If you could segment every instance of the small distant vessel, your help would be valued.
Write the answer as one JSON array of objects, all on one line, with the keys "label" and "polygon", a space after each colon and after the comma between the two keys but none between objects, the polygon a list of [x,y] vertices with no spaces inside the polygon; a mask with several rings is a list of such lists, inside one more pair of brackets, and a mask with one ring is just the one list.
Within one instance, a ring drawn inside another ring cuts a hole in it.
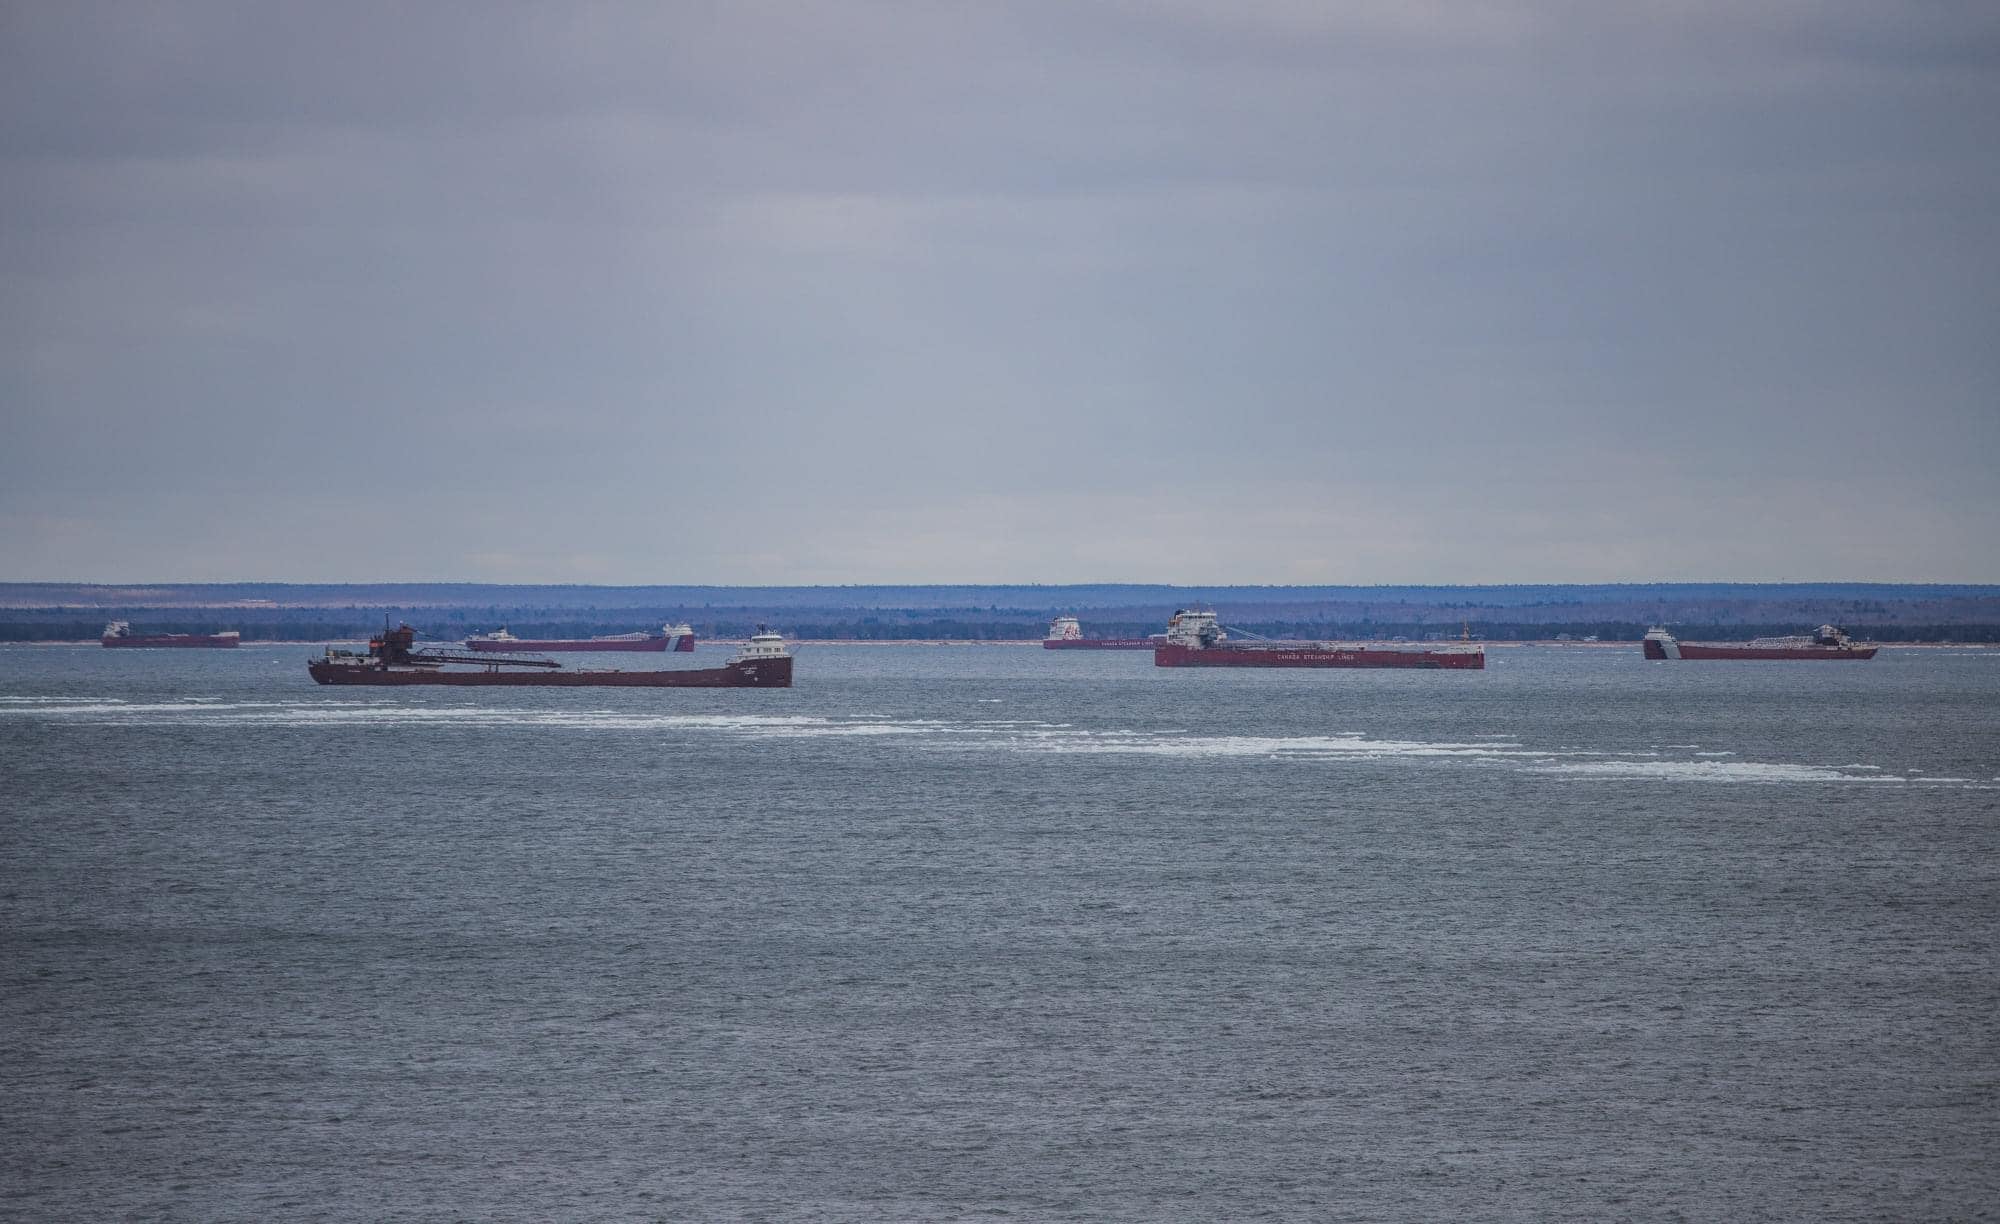
[{"label": "small distant vessel", "polygon": [[791,687],[793,660],[782,636],[763,626],[726,665],[707,669],[567,670],[558,661],[414,648],[415,630],[406,623],[370,640],[366,653],[328,648],[322,658],[309,660],[308,672],[318,684],[585,687]]},{"label": "small distant vessel", "polygon": [[1329,642],[1259,640],[1247,642],[1231,641],[1213,611],[1180,610],[1171,617],[1164,642],[1155,649],[1155,665],[1165,667],[1362,668],[1484,669],[1484,646],[1473,645],[1444,648],[1388,648],[1369,645]]},{"label": "small distant vessel", "polygon": [[1813,634],[1782,637],[1766,637],[1735,644],[1679,642],[1665,627],[1651,627],[1642,640],[1643,655],[1650,660],[1738,659],[1746,660],[1842,659],[1865,660],[1875,657],[1878,647],[1855,645],[1843,631],[1831,625],[1821,625]]},{"label": "small distant vessel", "polygon": [[1078,617],[1070,616],[1058,616],[1053,619],[1043,642],[1044,649],[1125,650],[1151,649],[1164,639],[1164,634],[1145,638],[1084,638]]},{"label": "small distant vessel", "polygon": [[693,652],[696,637],[691,625],[663,625],[660,633],[638,632],[581,639],[525,639],[515,637],[504,627],[492,632],[474,635],[465,640],[466,648],[483,653],[553,652]]},{"label": "small distant vessel", "polygon": [[240,645],[240,632],[233,630],[208,635],[186,634],[168,634],[138,635],[131,632],[129,621],[111,621],[102,632],[101,643],[104,647],[234,648]]}]

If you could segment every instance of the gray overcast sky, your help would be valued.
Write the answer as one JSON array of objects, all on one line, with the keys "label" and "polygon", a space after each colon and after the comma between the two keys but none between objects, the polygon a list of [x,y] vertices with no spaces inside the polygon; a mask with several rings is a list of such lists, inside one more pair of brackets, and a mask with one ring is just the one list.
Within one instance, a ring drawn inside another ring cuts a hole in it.
[{"label": "gray overcast sky", "polygon": [[47,1],[0,10],[0,579],[183,580],[1469,582],[1705,579],[2000,579],[2000,4],[1943,2],[1216,3],[98,4]]}]

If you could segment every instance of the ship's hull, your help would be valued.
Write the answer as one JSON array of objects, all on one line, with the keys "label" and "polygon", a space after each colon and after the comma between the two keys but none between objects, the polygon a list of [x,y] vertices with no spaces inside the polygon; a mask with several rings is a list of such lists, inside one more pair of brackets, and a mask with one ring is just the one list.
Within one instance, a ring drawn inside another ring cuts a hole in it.
[{"label": "ship's hull", "polygon": [[1395,668],[1477,670],[1485,668],[1484,650],[1468,651],[1407,650],[1309,645],[1298,646],[1225,644],[1200,649],[1174,645],[1157,646],[1153,655],[1156,667],[1351,668]]},{"label": "ship's hull", "polygon": [[[475,638],[466,640],[467,649],[480,653],[619,652],[666,652],[674,641],[665,637],[642,638],[539,640],[499,640]],[[692,650],[692,642],[684,649]]]},{"label": "ship's hull", "polygon": [[672,650],[681,653],[693,653],[695,646],[695,634],[691,633],[678,635],[671,639],[673,643]]},{"label": "ship's hull", "polygon": [[137,635],[101,638],[101,644],[108,648],[234,648],[240,645],[240,635],[233,633],[206,635],[173,634],[169,635]]},{"label": "ship's hull", "polygon": [[1154,648],[1159,644],[1150,639],[1044,639],[1043,643],[1044,649],[1059,650],[1145,650]]},{"label": "ship's hull", "polygon": [[792,662],[791,658],[739,660],[717,668],[645,670],[513,671],[498,668],[460,671],[426,667],[384,667],[370,664],[358,665],[312,661],[308,665],[312,679],[321,684],[388,686],[415,685],[543,687],[792,687]]},{"label": "ship's hull", "polygon": [[[1829,647],[1825,646],[1763,647],[1677,643],[1677,650],[1679,659],[1782,660],[1866,660],[1875,657],[1878,647]],[[1653,660],[1667,660],[1673,657],[1659,641],[1647,640],[1643,644],[1645,658]]]}]

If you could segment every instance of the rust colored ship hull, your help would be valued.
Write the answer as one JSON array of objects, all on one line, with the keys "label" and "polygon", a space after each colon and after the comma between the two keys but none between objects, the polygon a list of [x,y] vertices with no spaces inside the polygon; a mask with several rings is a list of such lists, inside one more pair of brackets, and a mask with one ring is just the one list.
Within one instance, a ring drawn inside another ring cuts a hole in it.
[{"label": "rust colored ship hull", "polygon": [[[1786,660],[1836,660],[1840,659],[1865,660],[1873,658],[1879,648],[1832,646],[1762,647],[1683,643],[1677,643],[1679,659]],[[1660,642],[1648,640],[1643,643],[1645,657],[1650,660],[1666,660],[1673,658]]]},{"label": "rust colored ship hull", "polygon": [[686,634],[679,635],[672,639],[673,643],[672,650],[681,653],[693,653],[695,646],[695,634],[691,632]]},{"label": "rust colored ship hull", "polygon": [[1156,667],[1349,668],[1390,668],[1479,670],[1485,667],[1484,649],[1443,651],[1330,646],[1317,644],[1287,645],[1243,645],[1225,643],[1202,648],[1169,644],[1157,646],[1153,655]]},{"label": "rust colored ship hull", "polygon": [[790,688],[792,681],[792,658],[739,660],[717,668],[697,669],[540,671],[530,672],[484,669],[453,671],[441,667],[361,665],[316,661],[307,664],[312,677],[318,684],[388,686],[417,685],[535,687],[749,687]]},{"label": "rust colored ship hull", "polygon": [[[668,651],[675,641],[666,637],[637,638],[537,640],[519,639],[502,641],[478,638],[468,639],[464,645],[472,651],[483,653],[618,652],[640,652],[655,653]],[[692,650],[691,640],[689,645],[681,649]]]},{"label": "rust colored ship hull", "polygon": [[184,634],[105,636],[100,639],[102,646],[109,648],[234,648],[240,645],[240,634],[233,632],[212,635],[196,635]]},{"label": "rust colored ship hull", "polygon": [[1053,650],[1146,650],[1153,649],[1159,644],[1151,639],[1052,639],[1043,640],[1043,648]]}]

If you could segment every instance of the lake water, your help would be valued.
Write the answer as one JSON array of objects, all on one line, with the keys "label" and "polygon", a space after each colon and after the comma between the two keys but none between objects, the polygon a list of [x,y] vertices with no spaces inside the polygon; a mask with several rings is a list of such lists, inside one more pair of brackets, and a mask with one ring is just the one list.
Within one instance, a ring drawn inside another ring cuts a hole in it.
[{"label": "lake water", "polygon": [[1148,654],[899,646],[806,648],[793,690],[329,690],[308,683],[302,646],[199,652],[0,647],[0,1214],[27,1219],[1798,1219],[1972,1218],[2000,1203],[2000,651],[1887,649],[1872,663],[1644,663],[1635,648],[1495,648],[1485,672],[1155,670]]}]

